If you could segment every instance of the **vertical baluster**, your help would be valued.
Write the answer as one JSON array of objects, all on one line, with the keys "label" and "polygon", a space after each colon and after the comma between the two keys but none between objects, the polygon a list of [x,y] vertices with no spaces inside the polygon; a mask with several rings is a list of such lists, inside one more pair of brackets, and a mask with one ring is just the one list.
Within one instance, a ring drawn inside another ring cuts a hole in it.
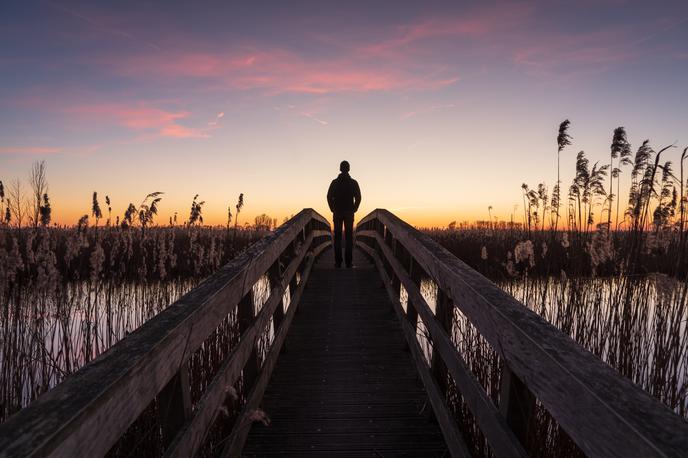
[{"label": "vertical baluster", "polygon": [[[389,274],[392,281],[393,290],[398,294],[400,290],[401,283],[399,278],[395,273],[393,269],[389,268]],[[402,246],[395,238],[391,242],[392,252],[396,258],[397,255],[397,250],[402,248]],[[391,267],[388,261],[386,265]]]},{"label": "vertical baluster", "polygon": [[508,424],[525,449],[529,451],[529,437],[533,427],[536,398],[522,381],[510,370],[506,364],[503,364],[501,373],[500,402],[499,408],[501,413],[505,418]]},{"label": "vertical baluster", "polygon": [[[375,249],[378,256],[382,261],[384,259],[384,255],[380,246],[379,245],[379,239],[375,239]],[[377,225],[377,229],[384,241],[385,235],[385,229],[384,225],[381,224],[381,222],[376,220]]]},{"label": "vertical baluster", "polygon": [[401,243],[397,242],[397,246],[394,253],[396,258],[406,271],[408,274],[408,263],[409,253]]},{"label": "vertical baluster", "polygon": [[298,240],[301,241],[305,240],[306,237],[311,228],[312,223],[310,221],[306,223],[302,229],[298,237]]},{"label": "vertical baluster", "polygon": [[170,380],[158,395],[159,416],[161,424],[163,443],[166,448],[174,439],[178,431],[191,416],[192,412],[192,408],[190,392],[190,387],[187,363],[183,363],[178,371]]},{"label": "vertical baluster", "polygon": [[[453,318],[453,305],[450,298],[438,287],[435,314],[437,320],[450,338],[452,334]],[[445,395],[448,384],[448,379],[447,368],[438,351],[433,351],[433,355],[431,364],[431,368],[440,389]]]},{"label": "vertical baluster", "polygon": [[284,315],[284,306],[283,299],[284,295],[282,289],[282,270],[281,257],[279,257],[273,264],[268,271],[268,275],[271,287],[271,291],[278,291],[282,296],[277,306],[273,315],[273,319],[275,334],[277,332],[282,322]]},{"label": "vertical baluster", "polygon": [[[249,329],[253,324],[255,319],[255,310],[253,292],[251,289],[239,302],[237,311],[239,330],[240,334],[243,338],[245,331]],[[243,369],[243,374],[244,392],[248,393],[253,385],[259,369],[257,351],[254,343],[251,354],[246,364]]]},{"label": "vertical baluster", "polygon": [[394,239],[393,234],[388,230],[390,229],[386,228],[385,236],[384,239],[386,244],[390,247],[392,247],[392,244]]},{"label": "vertical baluster", "polygon": [[[422,275],[422,270],[415,260],[416,259],[411,258],[410,263],[409,275],[412,281],[420,288],[421,279]],[[407,308],[407,318],[413,329],[416,330],[417,328],[418,313],[410,298]]]}]

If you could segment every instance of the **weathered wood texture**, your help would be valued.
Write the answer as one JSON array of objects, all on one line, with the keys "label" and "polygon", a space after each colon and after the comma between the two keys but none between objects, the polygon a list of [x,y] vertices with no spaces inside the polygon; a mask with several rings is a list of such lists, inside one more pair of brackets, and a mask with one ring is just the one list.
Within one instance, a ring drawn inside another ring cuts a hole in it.
[{"label": "weathered wood texture", "polygon": [[[249,292],[255,283],[278,259],[285,250],[292,249],[299,253],[309,248],[305,242],[329,236],[329,223],[312,209],[305,209],[272,234],[253,245],[190,292],[52,390],[12,417],[0,427],[0,456],[44,456],[52,454],[66,456],[103,456],[150,402],[159,394],[206,338]],[[168,442],[171,430],[188,418],[188,408],[181,406],[172,422],[164,422]],[[184,399],[184,390],[176,392],[172,383],[163,394],[163,398]]]},{"label": "weathered wood texture", "polygon": [[[399,261],[393,255],[391,250],[377,232],[373,234],[378,243],[378,247],[385,257],[397,277],[406,290],[409,298],[407,310],[415,309],[418,316],[420,316],[429,332],[433,343],[433,354],[435,361],[440,358],[452,377],[461,393],[463,398],[473,413],[478,424],[490,443],[496,456],[503,457],[527,456],[518,440],[485,391],[475,378],[452,342],[443,325],[435,316],[422,295],[418,286],[408,275]],[[399,301],[399,292],[389,287],[389,293],[393,300]],[[384,269],[379,268],[382,277],[386,284],[392,284]],[[361,243],[360,247],[369,252],[371,256],[377,257],[377,253],[366,245]],[[417,341],[415,332],[410,335],[413,341]],[[445,402],[444,395],[440,401]],[[424,359],[421,364],[425,364]]]},{"label": "weathered wood texture", "polygon": [[[278,280],[281,284],[275,287],[259,313],[255,323],[243,335],[238,345],[222,366],[213,380],[206,389],[196,408],[193,416],[180,430],[175,441],[166,452],[166,456],[182,457],[193,456],[199,449],[207,431],[215,419],[226,395],[226,387],[233,386],[242,373],[242,369],[254,353],[256,341],[282,301],[283,294],[307,253],[303,251],[295,257],[286,269],[282,278]],[[307,276],[293,290],[290,307],[296,308],[302,291],[307,280]],[[329,244],[324,243],[314,249],[309,255],[310,261]],[[289,323],[285,323],[283,333],[288,329]],[[280,327],[275,323],[275,329],[280,331]]]},{"label": "weathered wood texture", "polygon": [[[577,344],[569,337],[520,303],[432,240],[386,210],[376,210],[359,222],[357,236],[377,239],[384,234],[387,239],[403,246],[430,277],[482,334],[503,359],[511,372],[542,403],[582,450],[590,456],[685,456],[688,445],[688,423],[629,380],[621,376],[609,366]],[[515,394],[523,401],[524,388],[515,385],[504,392]],[[507,401],[514,396],[503,396]],[[507,414],[513,409],[505,408]]]},{"label": "weathered wood texture", "polygon": [[298,288],[291,297],[289,307],[281,325],[277,330],[271,347],[259,374],[257,382],[252,388],[247,401],[232,430],[231,438],[221,452],[221,456],[240,456],[244,444],[248,433],[252,414],[259,406],[288,332],[295,313],[298,308],[303,292],[308,281],[314,260],[314,256],[309,256]]},{"label": "weathered wood texture", "polygon": [[393,288],[394,281],[389,278],[379,256],[371,249],[365,245],[359,246],[372,257],[380,274],[400,323],[410,352],[426,392],[434,413],[447,444],[448,450],[452,457],[469,457],[470,453],[453,417],[446,404],[445,398],[424,357],[416,336],[416,321],[407,319],[409,314],[405,314],[398,297]]},{"label": "weathered wood texture", "polygon": [[389,300],[375,270],[359,252],[355,253],[355,269],[332,269],[332,253],[327,251],[314,269],[286,341],[286,351],[279,358],[261,405],[273,420],[270,426],[253,424],[243,451],[243,456],[414,456],[446,456],[447,448],[440,430],[427,414],[430,407],[408,351],[404,350],[404,337]]}]

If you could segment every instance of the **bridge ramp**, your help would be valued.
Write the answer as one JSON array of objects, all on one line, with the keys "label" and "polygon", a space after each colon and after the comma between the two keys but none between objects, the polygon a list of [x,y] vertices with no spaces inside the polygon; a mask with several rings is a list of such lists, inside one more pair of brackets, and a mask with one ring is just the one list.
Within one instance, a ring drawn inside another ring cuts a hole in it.
[{"label": "bridge ramp", "polygon": [[355,253],[353,269],[334,269],[332,251],[328,250],[317,261],[286,340],[284,353],[279,358],[263,401],[263,408],[272,420],[270,425],[253,424],[243,452],[243,456],[313,456],[432,457],[449,456],[442,434],[432,417],[432,410],[409,353],[397,318],[377,272],[359,250]]}]

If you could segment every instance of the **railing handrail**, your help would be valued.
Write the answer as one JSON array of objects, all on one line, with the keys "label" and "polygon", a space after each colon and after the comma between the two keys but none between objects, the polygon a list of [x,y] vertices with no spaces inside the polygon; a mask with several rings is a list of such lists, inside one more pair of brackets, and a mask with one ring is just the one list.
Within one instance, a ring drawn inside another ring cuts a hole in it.
[{"label": "railing handrail", "polygon": [[[542,403],[554,418],[586,454],[600,456],[678,456],[688,451],[688,423],[660,402],[560,331],[430,238],[386,210],[377,208],[357,224],[357,236],[373,237],[378,244],[387,244],[390,237],[402,246],[477,329],[506,363],[509,369]],[[393,256],[393,251],[386,247],[377,251],[383,256]]]},{"label": "railing handrail", "polygon": [[[104,455],[151,401],[162,391],[179,372],[194,352],[251,290],[254,284],[276,263],[291,244],[301,243],[300,253],[290,271],[294,276],[297,265],[311,248],[307,246],[314,238],[329,235],[329,222],[312,209],[304,209],[270,235],[255,243],[178,300],[58,385],[0,425],[0,456],[46,455],[76,450],[83,456]],[[313,222],[326,230],[315,230]]]}]

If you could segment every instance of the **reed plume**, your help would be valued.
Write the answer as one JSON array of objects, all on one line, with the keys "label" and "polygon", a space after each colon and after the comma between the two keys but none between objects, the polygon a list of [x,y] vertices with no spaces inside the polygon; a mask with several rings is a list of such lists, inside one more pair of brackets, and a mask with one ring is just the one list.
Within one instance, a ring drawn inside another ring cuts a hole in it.
[{"label": "reed plume", "polygon": [[557,180],[553,191],[551,208],[555,215],[554,231],[557,231],[560,214],[561,190],[560,167],[560,154],[566,146],[571,144],[572,137],[568,133],[568,129],[570,125],[570,121],[567,119],[560,123],[557,138],[557,143],[558,147],[557,154]]}]

